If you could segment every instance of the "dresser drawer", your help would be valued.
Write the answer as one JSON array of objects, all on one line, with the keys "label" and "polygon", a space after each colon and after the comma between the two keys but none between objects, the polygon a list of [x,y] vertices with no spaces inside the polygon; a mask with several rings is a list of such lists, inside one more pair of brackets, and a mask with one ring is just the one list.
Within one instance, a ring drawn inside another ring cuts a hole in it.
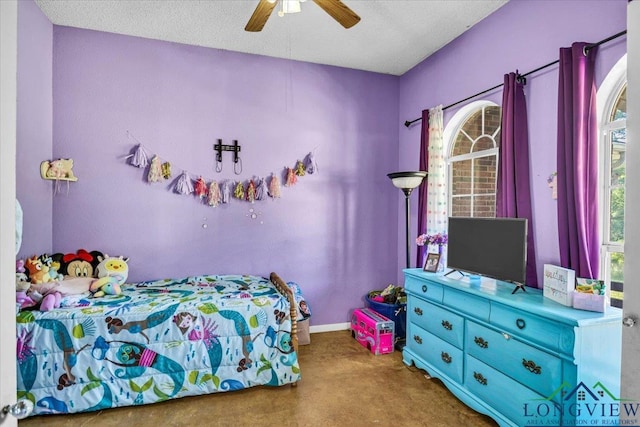
[{"label": "dresser drawer", "polygon": [[445,288],[443,294],[443,304],[455,309],[466,314],[472,315],[480,320],[488,321],[491,309],[490,302],[485,298],[473,295],[469,293],[450,288]]},{"label": "dresser drawer", "polygon": [[405,290],[419,297],[428,299],[439,303],[442,302],[443,294],[443,289],[442,285],[429,281],[411,276],[405,276]]},{"label": "dresser drawer", "polygon": [[461,382],[463,377],[463,355],[462,351],[441,339],[414,324],[410,324],[410,334],[407,338],[407,345],[423,360],[442,372],[455,382]]},{"label": "dresser drawer", "polygon": [[408,311],[408,320],[459,348],[462,348],[464,337],[464,319],[460,316],[452,312],[420,299],[414,298],[409,300]]},{"label": "dresser drawer", "polygon": [[572,328],[557,323],[550,320],[520,311],[514,308],[501,305],[493,302],[491,310],[490,323],[500,329],[536,343],[549,349],[562,352],[573,358],[573,353],[574,333]]},{"label": "dresser drawer", "polygon": [[[473,322],[467,322],[467,335],[465,346],[468,354],[482,361],[544,396],[550,396],[562,385],[562,360],[550,354],[527,345],[507,335],[507,339],[503,334]],[[555,400],[559,400],[560,396],[556,396]]]},{"label": "dresser drawer", "polygon": [[539,395],[518,382],[481,362],[471,356],[466,355],[465,384],[466,388],[494,408],[499,408],[500,412],[518,426],[543,426],[560,425],[560,415],[554,414],[554,403],[546,401],[544,396]]}]

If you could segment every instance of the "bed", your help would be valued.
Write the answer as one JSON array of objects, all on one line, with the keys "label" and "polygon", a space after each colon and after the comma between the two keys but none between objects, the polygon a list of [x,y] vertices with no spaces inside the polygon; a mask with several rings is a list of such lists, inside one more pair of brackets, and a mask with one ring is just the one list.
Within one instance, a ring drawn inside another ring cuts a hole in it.
[{"label": "bed", "polygon": [[31,415],[84,412],[122,406],[148,404],[187,396],[236,390],[262,385],[269,386],[295,385],[301,378],[297,356],[296,305],[292,291],[274,272],[268,278],[246,275],[210,275],[189,277],[177,280],[161,280],[122,285],[122,294],[95,298],[80,296],[64,298],[62,307],[48,312],[20,311],[17,317],[18,398],[30,399],[36,407]]}]

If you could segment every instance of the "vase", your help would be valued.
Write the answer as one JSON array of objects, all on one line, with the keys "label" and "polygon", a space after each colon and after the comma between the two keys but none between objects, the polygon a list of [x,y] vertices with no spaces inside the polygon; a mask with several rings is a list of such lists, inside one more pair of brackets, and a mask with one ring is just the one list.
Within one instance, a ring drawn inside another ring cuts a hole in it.
[{"label": "vase", "polygon": [[445,268],[446,264],[446,248],[444,248],[444,245],[438,245],[438,254],[440,255],[437,270],[439,272],[443,272]]}]

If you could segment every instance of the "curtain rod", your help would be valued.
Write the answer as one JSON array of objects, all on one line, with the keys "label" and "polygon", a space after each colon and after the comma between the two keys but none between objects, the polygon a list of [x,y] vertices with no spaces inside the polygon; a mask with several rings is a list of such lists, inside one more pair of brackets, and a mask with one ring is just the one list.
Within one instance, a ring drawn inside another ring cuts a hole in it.
[{"label": "curtain rod", "polygon": [[[466,98],[443,107],[443,110],[445,110],[452,107],[476,97],[492,91],[505,85],[502,83],[477,93]],[[625,30],[620,32],[602,40],[596,43],[587,44],[584,49],[586,53],[592,48],[608,42],[613,40],[626,34],[628,32]],[[546,64],[526,73],[520,75],[520,77],[525,77],[529,75],[554,65],[560,61],[556,60],[547,64]],[[404,125],[407,127],[414,123],[422,120],[422,117],[409,121],[405,121]]]}]

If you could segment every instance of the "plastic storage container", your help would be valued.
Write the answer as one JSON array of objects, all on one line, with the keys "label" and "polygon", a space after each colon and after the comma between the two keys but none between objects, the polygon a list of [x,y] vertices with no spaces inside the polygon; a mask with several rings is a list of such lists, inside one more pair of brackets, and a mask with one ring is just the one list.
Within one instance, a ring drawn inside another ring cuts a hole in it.
[{"label": "plastic storage container", "polygon": [[406,338],[406,304],[392,304],[374,301],[367,296],[366,298],[368,307],[380,314],[394,321],[395,325],[395,337],[396,343],[404,345]]}]

